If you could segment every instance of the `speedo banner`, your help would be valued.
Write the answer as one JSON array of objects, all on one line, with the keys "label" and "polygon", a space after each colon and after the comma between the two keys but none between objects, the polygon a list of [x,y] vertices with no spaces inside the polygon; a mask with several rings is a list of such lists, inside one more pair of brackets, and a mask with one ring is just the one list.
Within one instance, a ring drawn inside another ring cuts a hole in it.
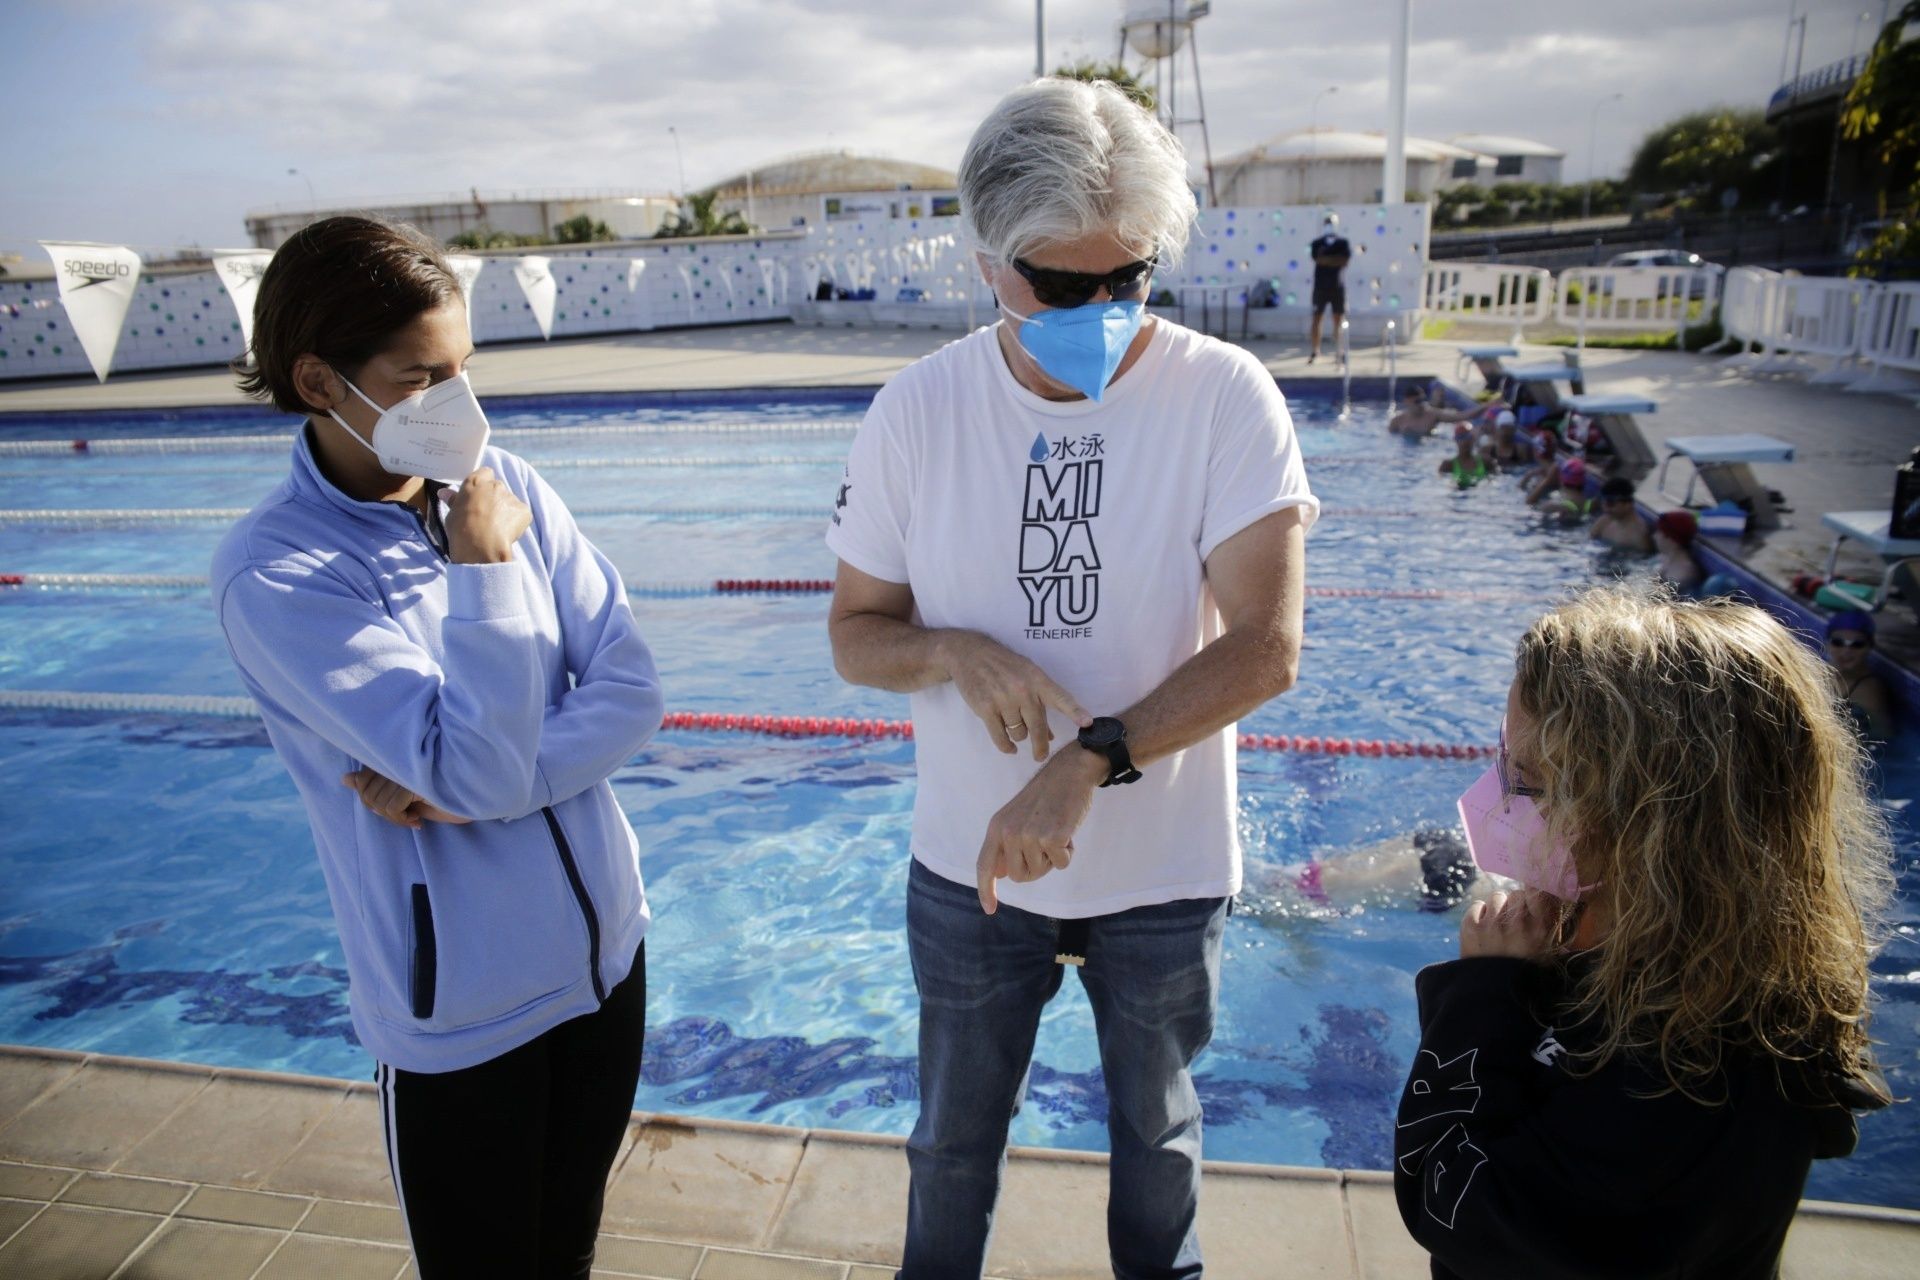
[{"label": "speedo banner", "polygon": [[514,273],[522,288],[543,338],[550,338],[557,297],[557,286],[552,274],[548,256],[523,256],[515,261]]},{"label": "speedo banner", "polygon": [[53,261],[60,297],[75,334],[100,382],[106,379],[140,275],[141,260],[137,252],[123,246],[73,242],[41,242]]},{"label": "speedo banner", "polygon": [[273,255],[267,250],[235,250],[231,251],[215,251],[212,256],[212,264],[216,275],[236,308],[244,347],[251,348],[255,301],[263,275]]}]

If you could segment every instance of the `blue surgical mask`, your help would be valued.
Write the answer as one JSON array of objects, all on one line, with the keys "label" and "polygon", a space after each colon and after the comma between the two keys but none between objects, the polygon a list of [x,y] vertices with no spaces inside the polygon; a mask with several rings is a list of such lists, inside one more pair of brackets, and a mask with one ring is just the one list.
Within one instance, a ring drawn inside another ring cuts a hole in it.
[{"label": "blue surgical mask", "polygon": [[1079,391],[1098,403],[1145,319],[1144,304],[1138,300],[1089,303],[1078,307],[1045,310],[1030,316],[1021,316],[1001,305],[1002,312],[1020,324],[1019,342],[1051,379]]}]

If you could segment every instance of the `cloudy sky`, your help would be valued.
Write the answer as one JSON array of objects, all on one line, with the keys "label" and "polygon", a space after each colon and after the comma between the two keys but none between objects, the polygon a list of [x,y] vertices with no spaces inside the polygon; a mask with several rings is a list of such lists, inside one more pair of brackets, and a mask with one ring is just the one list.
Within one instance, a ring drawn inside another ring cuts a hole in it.
[{"label": "cloudy sky", "polygon": [[[0,183],[0,249],[29,252],[39,238],[91,239],[151,247],[243,245],[246,209],[319,200],[486,189],[679,186],[672,125],[681,141],[691,187],[787,153],[835,146],[954,166],[973,125],[1000,94],[1033,72],[1035,6],[1027,0],[185,0],[0,0],[0,72],[11,119]],[[1676,113],[1716,103],[1762,105],[1780,79],[1789,0],[1415,0],[1408,129],[1419,136],[1516,132],[1566,149],[1568,179],[1620,171],[1641,134]],[[1382,129],[1392,0],[1219,0],[1199,26],[1202,71],[1216,156],[1305,124],[1317,93],[1321,125]],[[1876,30],[1883,0],[1796,0],[1806,22],[1805,69],[1842,58]],[[1122,0],[1048,0],[1047,60],[1113,55]],[[1603,106],[1591,156],[1586,139],[1594,102],[1617,91],[1626,98]]]}]

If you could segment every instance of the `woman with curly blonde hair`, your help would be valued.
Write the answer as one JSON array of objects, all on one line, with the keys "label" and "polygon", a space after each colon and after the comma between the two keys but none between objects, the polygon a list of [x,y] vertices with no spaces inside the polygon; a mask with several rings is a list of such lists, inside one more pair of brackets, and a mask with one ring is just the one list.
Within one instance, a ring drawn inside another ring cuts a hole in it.
[{"label": "woman with curly blonde hair", "polygon": [[1721,601],[1694,603],[1620,587],[1594,590],[1540,618],[1520,641],[1498,762],[1460,801],[1475,860],[1528,886],[1471,907],[1462,923],[1461,959],[1425,968],[1417,978],[1421,1043],[1396,1119],[1396,1190],[1404,1222],[1433,1257],[1434,1277],[1772,1277],[1812,1159],[1849,1155],[1856,1140],[1852,1114],[1887,1102],[1868,1052],[1868,968],[1891,883],[1889,836],[1866,788],[1866,757],[1817,657],[1764,611]]}]

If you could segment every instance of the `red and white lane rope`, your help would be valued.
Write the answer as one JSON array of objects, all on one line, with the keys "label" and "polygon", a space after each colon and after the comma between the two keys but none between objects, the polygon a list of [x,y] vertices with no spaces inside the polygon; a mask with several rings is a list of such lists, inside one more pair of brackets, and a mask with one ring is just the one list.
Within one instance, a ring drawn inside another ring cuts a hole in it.
[{"label": "red and white lane rope", "polygon": [[[247,513],[248,508],[0,508],[0,526],[27,526],[77,528],[108,528],[160,524],[205,523],[231,523]],[[824,506],[665,506],[655,507],[621,504],[583,504],[570,507],[573,516],[594,518],[628,516],[670,519],[728,518],[757,519],[826,519],[830,510]],[[1443,518],[1456,523],[1463,517],[1458,513],[1431,513],[1391,508],[1323,507],[1322,517],[1341,520],[1423,520]]]},{"label": "red and white lane rope", "polygon": [[[505,446],[553,440],[714,434],[739,436],[788,437],[847,435],[858,429],[858,420],[785,420],[773,419],[717,422],[669,422],[503,429],[492,432],[491,439]],[[259,450],[285,451],[293,446],[293,431],[263,434],[10,441],[0,442],[0,456],[39,456],[245,452]]]},{"label": "red and white lane rope", "polygon": [[[700,733],[725,733],[794,739],[911,740],[914,731],[910,721],[863,718],[691,712],[669,712],[663,720],[664,730]],[[0,690],[0,710],[154,714],[242,719],[259,716],[254,700],[243,697],[89,692]],[[1480,745],[1395,741],[1334,736],[1255,734],[1239,734],[1239,745],[1246,750],[1342,756],[1471,760],[1493,756],[1498,748]]]},{"label": "red and white lane rope", "polygon": [[[0,509],[0,525],[72,528],[114,528],[161,524],[230,523],[247,514],[247,508],[181,508],[88,508]],[[651,507],[621,504],[585,504],[570,508],[575,517],[635,516],[662,519],[696,519],[711,518],[825,520],[829,509],[824,506],[763,507],[729,506],[671,506]]]},{"label": "red and white lane rope", "polygon": [[[538,471],[573,470],[708,468],[735,468],[797,466],[842,467],[845,459],[838,455],[783,455],[745,454],[741,455],[701,455],[562,457],[531,460]],[[199,466],[177,474],[182,480],[209,477],[274,477],[286,474],[285,464],[267,461],[245,466]],[[109,465],[89,466],[84,474],[87,479],[156,479],[156,473],[148,466],[121,466]],[[44,473],[10,472],[0,473],[24,482]]]},{"label": "red and white lane rope", "polygon": [[[201,575],[105,573],[0,573],[0,587],[77,591],[206,589],[209,579]],[[834,583],[829,579],[723,579],[708,581],[638,581],[627,584],[630,595],[649,598],[687,598],[734,595],[810,595],[831,593]],[[1310,598],[1414,600],[1514,601],[1530,598],[1531,592],[1510,591],[1309,585],[1304,592]]]}]

